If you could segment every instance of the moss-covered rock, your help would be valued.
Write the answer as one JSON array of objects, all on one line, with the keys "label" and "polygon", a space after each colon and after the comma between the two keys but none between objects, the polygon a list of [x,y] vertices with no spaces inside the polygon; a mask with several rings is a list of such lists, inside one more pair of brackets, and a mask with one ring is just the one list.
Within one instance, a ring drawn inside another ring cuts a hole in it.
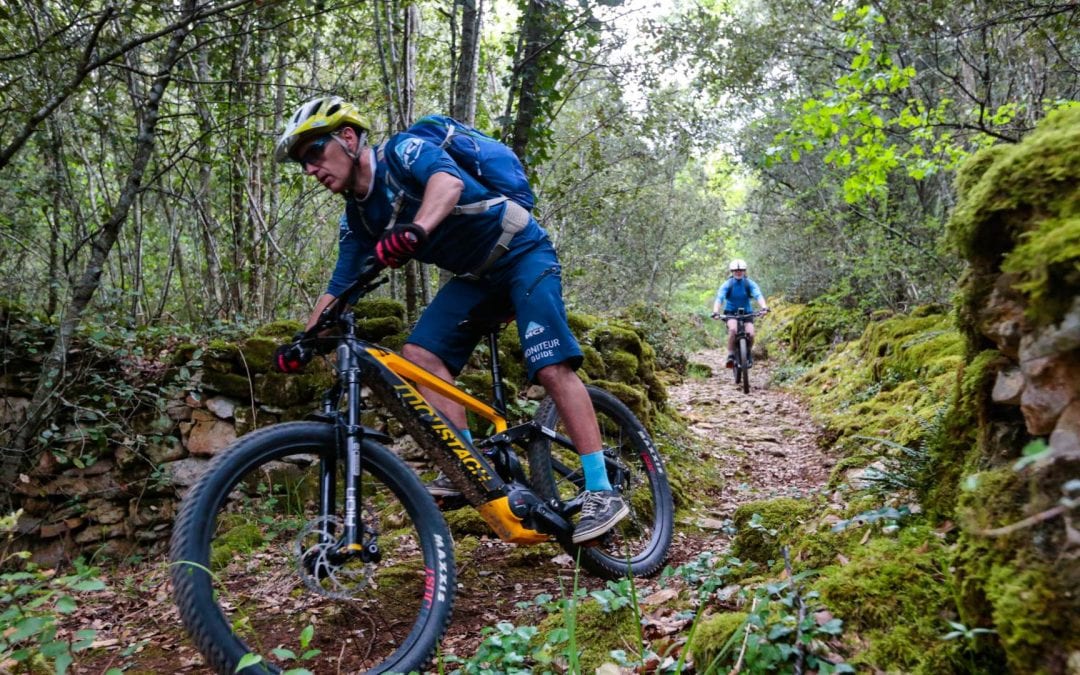
[{"label": "moss-covered rock", "polygon": [[264,325],[255,330],[255,336],[267,338],[279,343],[291,340],[296,333],[304,329],[304,324],[297,320],[279,320]]},{"label": "moss-covered rock", "polygon": [[[861,664],[889,672],[910,672],[926,662],[941,663],[944,644],[940,639],[949,629],[947,620],[954,620],[948,547],[926,527],[904,528],[898,538],[876,537],[864,545],[857,543],[845,551],[846,563],[826,566],[810,582],[834,614],[845,622],[845,632],[853,631],[869,644],[851,660],[857,666]],[[937,672],[950,672],[951,667],[943,667]]]},{"label": "moss-covered rock", "polygon": [[709,672],[709,667],[727,647],[732,648],[728,643],[738,639],[737,630],[741,636],[741,630],[745,624],[749,615],[744,612],[724,612],[709,616],[701,620],[696,630],[690,650],[697,672]]},{"label": "moss-covered rock", "polygon": [[395,318],[403,321],[405,317],[405,306],[400,302],[387,298],[365,298],[360,300],[354,305],[353,310],[358,319],[363,320],[381,318]]},{"label": "moss-covered rock", "polygon": [[732,554],[738,558],[764,564],[780,559],[780,548],[792,530],[800,526],[817,508],[812,501],[789,498],[779,498],[770,500],[747,503],[738,507],[733,516],[733,521],[738,531],[732,545]]}]

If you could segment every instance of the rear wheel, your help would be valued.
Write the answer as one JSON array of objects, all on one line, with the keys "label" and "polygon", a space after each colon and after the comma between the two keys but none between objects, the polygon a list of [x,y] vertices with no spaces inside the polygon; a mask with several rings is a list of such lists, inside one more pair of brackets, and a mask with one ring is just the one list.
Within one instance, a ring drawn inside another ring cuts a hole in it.
[{"label": "rear wheel", "polygon": [[[666,560],[673,532],[673,506],[670,488],[660,455],[644,427],[628,407],[610,393],[588,384],[587,389],[597,415],[610,482],[620,492],[631,513],[608,532],[584,546],[565,544],[568,552],[588,571],[603,578],[620,578],[627,575],[646,576],[657,572]],[[543,436],[529,443],[528,456],[531,482],[535,491],[543,497],[563,505],[584,490],[584,477],[579,457],[575,451]],[[566,429],[552,399],[548,396],[541,404],[534,418],[539,424],[565,437]]]},{"label": "rear wheel", "polygon": [[743,338],[739,340],[739,352],[737,359],[741,372],[742,385],[744,393],[749,393],[749,372],[748,367],[750,355],[748,339]]},{"label": "rear wheel", "polygon": [[[338,541],[343,525],[337,517],[321,518],[319,512],[321,463],[337,466],[336,428],[324,423],[300,422],[271,426],[249,434],[221,453],[185,498],[171,539],[172,583],[182,621],[209,665],[219,673],[234,673],[242,658],[260,661],[239,671],[246,674],[274,673],[301,666],[315,672],[406,672],[424,669],[449,622],[455,586],[451,541],[446,523],[416,475],[385,447],[365,440],[357,508],[366,554],[342,555]],[[316,648],[322,653],[302,663],[286,656],[279,646],[297,653]],[[339,477],[326,485],[341,505],[345,498],[345,482]],[[300,634],[310,625],[315,629],[310,644],[300,648]]]}]

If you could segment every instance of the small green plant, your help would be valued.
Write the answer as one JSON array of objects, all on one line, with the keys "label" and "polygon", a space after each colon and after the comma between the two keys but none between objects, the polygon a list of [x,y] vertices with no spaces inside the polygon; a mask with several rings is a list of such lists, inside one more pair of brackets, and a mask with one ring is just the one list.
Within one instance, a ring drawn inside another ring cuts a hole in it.
[{"label": "small green plant", "polygon": [[537,628],[533,626],[516,626],[509,622],[502,621],[493,626],[486,627],[481,631],[485,638],[472,657],[465,659],[452,655],[443,656],[443,662],[447,664],[456,664],[460,666],[450,671],[450,675],[526,675],[533,672],[533,668],[538,668],[542,671],[544,665],[552,663],[553,656],[558,650],[552,648],[566,641],[566,636],[560,631],[553,631],[542,645],[530,649],[530,643],[537,632]]},{"label": "small green plant", "polygon": [[910,510],[906,505],[899,508],[884,507],[863,512],[852,518],[838,521],[831,528],[831,532],[840,532],[851,527],[866,525],[881,525],[883,532],[890,533],[899,528],[901,522],[912,514]]},{"label": "small green plant", "polygon": [[[314,635],[314,627],[310,624],[300,632],[299,639],[300,654],[284,647],[276,647],[270,652],[279,660],[301,664],[321,654],[321,650],[309,648]],[[242,657],[234,672],[239,672],[246,668],[263,662],[263,656],[249,652]],[[283,671],[282,675],[314,675],[312,671],[300,666]]]},{"label": "small green plant", "polygon": [[746,621],[731,637],[711,664],[707,664],[701,671],[705,673],[727,672],[732,668],[743,673],[796,673],[813,671],[823,674],[856,672],[851,666],[830,652],[827,641],[838,637],[842,632],[842,620],[834,618],[824,618],[819,605],[817,592],[803,593],[799,583],[811,573],[802,573],[783,581],[766,584],[754,590],[750,598],[750,611]]},{"label": "small green plant", "polygon": [[954,629],[940,638],[945,641],[954,640],[962,637],[968,641],[972,641],[979,635],[996,633],[994,629],[978,628],[968,628],[962,623],[951,621],[947,621],[948,625]]},{"label": "small green plant", "polygon": [[[0,574],[0,668],[7,672],[38,672],[47,668],[58,675],[65,674],[74,662],[76,654],[89,649],[96,634],[92,629],[77,630],[70,638],[61,636],[57,619],[77,611],[77,594],[102,590],[106,587],[98,577],[98,569],[87,566],[81,559],[75,560],[75,571],[58,577],[54,569],[43,568],[30,561],[29,552],[21,551],[0,558],[0,569],[10,570]],[[0,519],[0,531],[11,532],[20,514],[16,512]]]}]

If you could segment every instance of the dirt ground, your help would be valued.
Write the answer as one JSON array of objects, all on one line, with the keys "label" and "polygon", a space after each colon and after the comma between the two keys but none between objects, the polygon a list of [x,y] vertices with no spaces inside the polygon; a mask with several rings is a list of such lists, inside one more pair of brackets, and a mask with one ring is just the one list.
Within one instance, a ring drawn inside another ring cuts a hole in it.
[{"label": "dirt ground", "polygon": [[[723,527],[739,504],[777,496],[801,496],[824,487],[832,461],[817,448],[817,432],[802,404],[793,395],[768,386],[769,362],[760,360],[751,371],[752,390],[748,396],[735,386],[730,370],[724,369],[724,352],[715,349],[693,355],[692,360],[712,367],[715,376],[705,379],[690,379],[669,389],[671,404],[689,421],[690,431],[701,439],[700,460],[724,475],[725,489],[719,494],[711,495],[677,524],[668,564],[678,566],[707,551],[723,552],[731,542]],[[110,668],[121,668],[127,673],[211,673],[185,635],[170,597],[167,569],[161,560],[148,560],[139,565],[108,571],[104,577],[109,589],[84,597],[68,628],[95,628],[98,637],[92,654],[80,656],[71,673],[104,673]],[[573,562],[553,546],[538,547],[524,558],[521,548],[484,538],[471,557],[458,560],[459,587],[452,621],[440,651],[468,658],[482,641],[481,629],[503,619],[518,625],[535,623],[516,603],[530,600],[545,592],[557,597],[573,585]],[[654,580],[643,580],[637,592],[642,599],[659,590]],[[577,582],[592,588],[603,587],[599,580],[582,577]]]}]

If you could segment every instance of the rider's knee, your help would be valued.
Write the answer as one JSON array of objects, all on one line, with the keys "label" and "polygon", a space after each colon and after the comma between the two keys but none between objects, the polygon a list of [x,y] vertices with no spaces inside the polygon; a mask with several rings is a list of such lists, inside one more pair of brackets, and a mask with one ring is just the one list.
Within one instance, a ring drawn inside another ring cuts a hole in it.
[{"label": "rider's knee", "polygon": [[407,343],[401,348],[401,353],[403,357],[414,363],[430,370],[443,364],[440,358],[428,350],[415,344]]}]

